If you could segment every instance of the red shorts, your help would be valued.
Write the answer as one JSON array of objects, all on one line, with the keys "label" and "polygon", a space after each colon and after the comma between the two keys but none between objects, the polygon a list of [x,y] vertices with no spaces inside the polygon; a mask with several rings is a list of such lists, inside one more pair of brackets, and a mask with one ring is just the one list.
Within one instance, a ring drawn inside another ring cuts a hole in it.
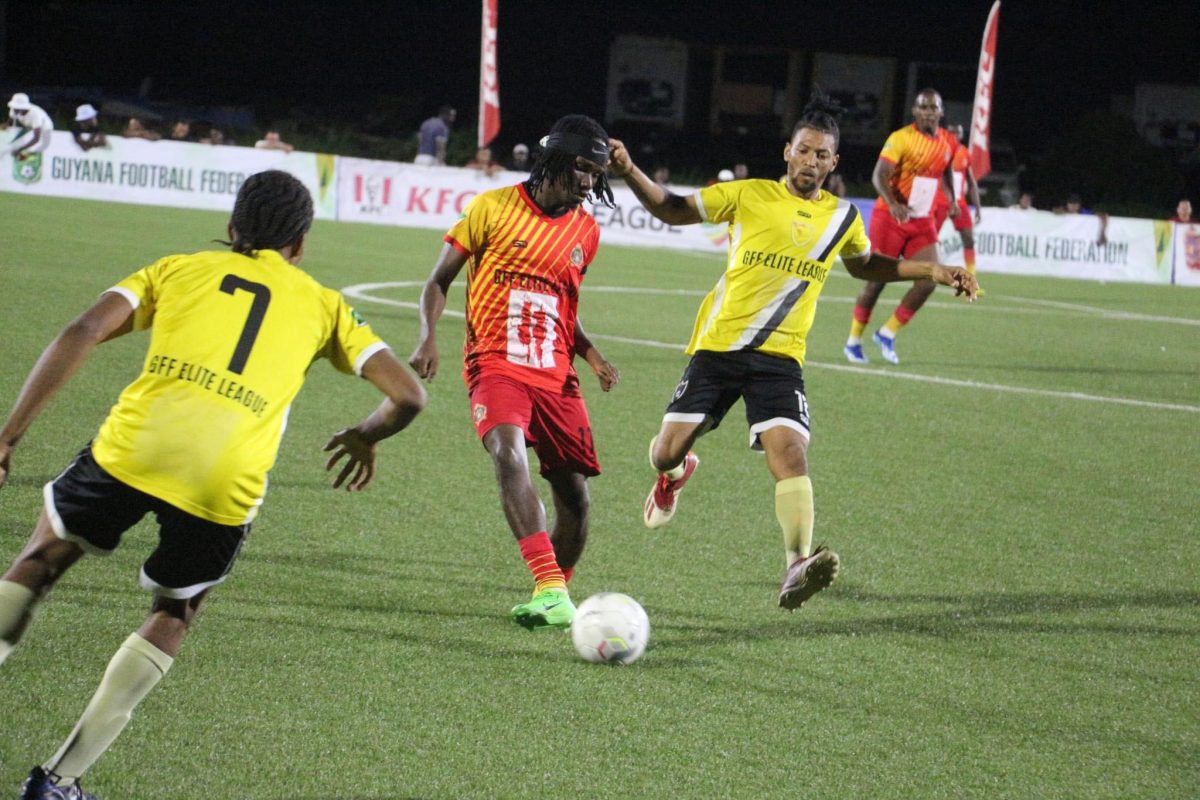
[{"label": "red shorts", "polygon": [[969,208],[965,200],[958,202],[959,210],[959,215],[953,221],[953,225],[955,230],[960,232],[973,230],[973,218]]},{"label": "red shorts", "polygon": [[875,208],[872,214],[869,235],[873,250],[894,258],[910,258],[924,248],[938,243],[938,231],[934,217],[912,218],[901,226],[886,209]]},{"label": "red shorts", "polygon": [[481,441],[494,426],[505,424],[517,425],[523,431],[527,445],[533,448],[540,462],[540,473],[544,476],[551,471],[566,470],[589,476],[600,475],[600,467],[596,456],[588,414],[582,397],[530,386],[505,375],[486,374],[479,377],[470,393],[472,418]]}]

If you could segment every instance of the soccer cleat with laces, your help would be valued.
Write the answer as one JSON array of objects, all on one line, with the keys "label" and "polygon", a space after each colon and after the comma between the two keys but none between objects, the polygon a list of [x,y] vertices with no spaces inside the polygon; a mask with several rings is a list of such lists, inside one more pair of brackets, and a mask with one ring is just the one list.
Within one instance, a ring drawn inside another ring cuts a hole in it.
[{"label": "soccer cleat with laces", "polygon": [[873,335],[873,341],[880,349],[882,357],[891,364],[898,365],[900,362],[894,348],[894,337],[890,338],[881,335],[877,330]]},{"label": "soccer cleat with laces", "polygon": [[815,594],[831,585],[838,575],[841,561],[836,553],[820,546],[809,557],[797,559],[788,569],[780,591],[778,603],[781,608],[792,610],[798,609]]},{"label": "soccer cleat with laces", "polygon": [[574,618],[576,609],[565,588],[549,588],[536,593],[529,602],[514,606],[510,613],[514,622],[531,631],[549,628],[569,628]]},{"label": "soccer cleat with laces", "polygon": [[82,790],[78,783],[67,786],[59,786],[55,781],[58,776],[48,772],[40,766],[34,766],[23,785],[20,800],[97,800],[96,796]]},{"label": "soccer cleat with laces", "polygon": [[863,352],[861,343],[847,344],[844,347],[844,354],[849,362],[857,364],[866,364],[870,361]]},{"label": "soccer cleat with laces", "polygon": [[648,528],[655,529],[667,524],[675,515],[678,494],[696,470],[700,459],[690,451],[684,459],[684,473],[680,478],[672,480],[664,473],[660,473],[652,490],[644,504],[644,523]]}]

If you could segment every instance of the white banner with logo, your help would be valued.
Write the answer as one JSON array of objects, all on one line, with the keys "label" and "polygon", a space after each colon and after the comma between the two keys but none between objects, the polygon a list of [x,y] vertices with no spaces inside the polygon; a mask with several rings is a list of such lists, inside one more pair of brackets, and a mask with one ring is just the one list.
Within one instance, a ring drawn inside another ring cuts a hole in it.
[{"label": "white banner with logo", "polygon": [[1173,224],[1174,230],[1174,263],[1173,282],[1179,285],[1190,286],[1200,286],[1200,222],[1190,224]]},{"label": "white banner with logo", "polygon": [[[1171,282],[1172,252],[1169,224],[1152,220],[1117,217],[1109,218],[1101,244],[1102,218],[1094,215],[1062,214],[983,207],[982,223],[974,229],[976,259],[979,272],[1046,276],[1090,280],[1165,284]],[[939,261],[954,265],[963,265],[961,237],[948,219],[940,232]]]},{"label": "white banner with logo", "polygon": [[83,152],[69,132],[55,131],[48,149],[20,162],[8,154],[0,158],[0,191],[153,205],[231,211],[238,190],[247,176],[268,169],[281,169],[296,175],[311,191],[317,218],[333,219],[338,209],[334,183],[335,157],[330,155],[168,141],[155,141],[109,136],[107,146]]},{"label": "white banner with logo", "polygon": [[[524,173],[500,172],[488,177],[480,170],[443,167],[425,167],[412,164],[340,157],[338,168],[338,218],[342,220],[448,230],[460,216],[467,203],[480,192],[515,184],[529,177]],[[648,213],[621,181],[614,185],[615,208],[585,205],[600,226],[602,243],[698,250],[722,254],[727,250],[727,225],[669,226]],[[693,189],[677,187],[676,192],[691,193]]]}]

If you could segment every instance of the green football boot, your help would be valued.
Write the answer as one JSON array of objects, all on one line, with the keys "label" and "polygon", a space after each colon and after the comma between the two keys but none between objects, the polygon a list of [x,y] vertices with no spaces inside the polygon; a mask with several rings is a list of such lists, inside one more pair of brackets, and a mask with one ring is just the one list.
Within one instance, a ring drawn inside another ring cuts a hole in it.
[{"label": "green football boot", "polygon": [[529,602],[515,606],[510,613],[514,622],[531,631],[549,628],[569,628],[574,618],[576,609],[565,588],[549,588],[536,593]]}]

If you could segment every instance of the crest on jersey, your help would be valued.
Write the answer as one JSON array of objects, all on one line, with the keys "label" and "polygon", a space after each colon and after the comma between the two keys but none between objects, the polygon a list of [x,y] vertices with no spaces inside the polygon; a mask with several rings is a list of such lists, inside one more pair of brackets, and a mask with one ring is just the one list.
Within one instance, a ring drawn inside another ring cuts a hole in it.
[{"label": "crest on jersey", "polygon": [[582,266],[584,259],[584,252],[582,247],[580,244],[576,244],[570,254],[571,263],[577,267]]},{"label": "crest on jersey", "polygon": [[673,401],[676,401],[682,398],[686,392],[689,382],[688,378],[683,378],[678,384],[673,397]]},{"label": "crest on jersey", "polygon": [[806,221],[798,220],[793,220],[791,224],[791,235],[794,245],[802,248],[806,246],[806,242],[809,240],[812,229],[812,225]]},{"label": "crest on jersey", "polygon": [[475,404],[473,408],[473,418],[475,423],[477,424],[483,421],[487,415],[487,408],[482,404]]}]

